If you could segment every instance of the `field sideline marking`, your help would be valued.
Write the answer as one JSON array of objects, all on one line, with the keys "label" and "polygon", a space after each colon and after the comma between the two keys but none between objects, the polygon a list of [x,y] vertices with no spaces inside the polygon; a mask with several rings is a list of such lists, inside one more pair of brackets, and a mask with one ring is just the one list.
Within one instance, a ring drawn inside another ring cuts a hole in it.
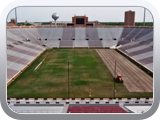
[{"label": "field sideline marking", "polygon": [[41,64],[42,64],[45,59],[45,57],[36,67],[34,70],[34,71],[38,69]]}]

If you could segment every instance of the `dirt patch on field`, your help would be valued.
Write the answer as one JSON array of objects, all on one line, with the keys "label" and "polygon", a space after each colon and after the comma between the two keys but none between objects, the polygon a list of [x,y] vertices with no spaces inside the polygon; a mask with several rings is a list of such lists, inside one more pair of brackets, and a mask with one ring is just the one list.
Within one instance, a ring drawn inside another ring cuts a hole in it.
[{"label": "dirt patch on field", "polygon": [[124,80],[124,84],[129,91],[130,92],[153,92],[153,78],[151,77],[135,65],[123,56],[116,51],[115,50],[107,49],[108,50],[102,49],[98,49],[96,50],[104,62],[111,72],[114,77],[115,75],[115,60],[116,62],[116,74],[120,73],[121,75],[122,73],[122,79]]}]

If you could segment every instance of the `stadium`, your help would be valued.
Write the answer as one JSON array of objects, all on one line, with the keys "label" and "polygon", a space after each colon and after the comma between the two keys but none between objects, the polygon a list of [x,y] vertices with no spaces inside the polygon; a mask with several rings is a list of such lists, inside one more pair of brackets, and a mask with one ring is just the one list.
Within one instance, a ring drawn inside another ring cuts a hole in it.
[{"label": "stadium", "polygon": [[131,18],[127,18],[127,12],[124,26],[111,26],[89,22],[87,16],[74,16],[71,23],[60,25],[50,25],[28,26],[7,26],[7,101],[10,108],[17,113],[143,113],[149,109],[153,102],[153,26],[134,26]]}]

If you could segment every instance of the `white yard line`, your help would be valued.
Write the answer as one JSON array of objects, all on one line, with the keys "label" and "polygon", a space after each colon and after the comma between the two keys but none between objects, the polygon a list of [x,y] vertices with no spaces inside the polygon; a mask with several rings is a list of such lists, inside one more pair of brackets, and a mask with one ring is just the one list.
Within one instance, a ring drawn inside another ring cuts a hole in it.
[{"label": "white yard line", "polygon": [[34,71],[38,69],[45,59],[45,57],[36,67],[34,70]]}]

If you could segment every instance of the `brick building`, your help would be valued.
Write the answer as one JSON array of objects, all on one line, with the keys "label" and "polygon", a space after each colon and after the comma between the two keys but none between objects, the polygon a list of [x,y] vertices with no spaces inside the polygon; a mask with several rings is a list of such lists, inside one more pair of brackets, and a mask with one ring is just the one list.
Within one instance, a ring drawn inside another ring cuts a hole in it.
[{"label": "brick building", "polygon": [[135,11],[133,11],[129,10],[131,11],[126,11],[125,14],[125,26],[129,26],[127,25],[131,26],[135,26]]},{"label": "brick building", "polygon": [[82,26],[80,27],[85,27],[88,22],[88,17],[84,16],[75,16],[73,17],[72,18],[72,23],[73,23],[75,27]]}]

